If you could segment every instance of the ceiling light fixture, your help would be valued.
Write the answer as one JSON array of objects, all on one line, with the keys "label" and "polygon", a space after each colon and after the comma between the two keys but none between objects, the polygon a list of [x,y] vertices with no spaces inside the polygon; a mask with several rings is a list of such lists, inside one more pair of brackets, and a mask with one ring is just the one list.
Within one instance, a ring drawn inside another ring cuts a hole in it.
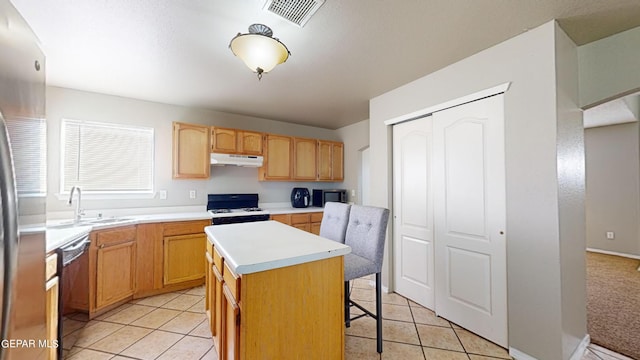
[{"label": "ceiling light fixture", "polygon": [[269,72],[277,65],[285,62],[291,54],[286,46],[278,39],[273,37],[273,32],[268,26],[261,24],[252,24],[249,28],[249,33],[244,34],[238,33],[230,42],[229,47],[235,56],[239,57],[245,63],[248,68],[257,73],[259,81],[263,74]]}]

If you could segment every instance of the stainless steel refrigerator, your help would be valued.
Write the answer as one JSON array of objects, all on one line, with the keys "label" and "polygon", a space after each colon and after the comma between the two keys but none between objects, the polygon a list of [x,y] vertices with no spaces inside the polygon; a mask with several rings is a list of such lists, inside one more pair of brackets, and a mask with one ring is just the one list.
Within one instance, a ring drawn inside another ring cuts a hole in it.
[{"label": "stainless steel refrigerator", "polygon": [[0,0],[0,217],[0,291],[1,296],[0,360],[11,359],[37,359],[46,357],[45,328],[45,269],[46,133],[45,110],[45,59],[36,38],[28,25],[8,0]]}]

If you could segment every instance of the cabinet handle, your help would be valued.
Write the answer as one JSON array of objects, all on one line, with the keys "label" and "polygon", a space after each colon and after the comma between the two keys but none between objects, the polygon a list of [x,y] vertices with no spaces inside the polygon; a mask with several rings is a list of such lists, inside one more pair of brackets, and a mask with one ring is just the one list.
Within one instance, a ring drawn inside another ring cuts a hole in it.
[{"label": "cabinet handle", "polygon": [[103,249],[105,245],[103,244],[102,243],[99,247],[99,249]]}]

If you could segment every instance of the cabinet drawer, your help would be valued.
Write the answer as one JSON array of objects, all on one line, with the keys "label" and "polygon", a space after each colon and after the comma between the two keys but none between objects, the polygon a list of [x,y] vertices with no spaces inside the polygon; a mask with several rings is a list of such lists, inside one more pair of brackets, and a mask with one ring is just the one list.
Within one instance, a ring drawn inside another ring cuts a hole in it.
[{"label": "cabinet drawer", "polygon": [[224,269],[223,276],[224,282],[229,289],[234,298],[236,302],[240,302],[240,286],[241,278],[234,274],[228,266],[227,264],[224,264]]},{"label": "cabinet drawer", "polygon": [[323,217],[323,212],[313,212],[315,213],[311,213],[311,222],[313,223],[317,222],[321,222]]},{"label": "cabinet drawer", "polygon": [[291,218],[290,214],[276,214],[270,216],[270,219],[276,221],[289,225],[291,225]]},{"label": "cabinet drawer", "polygon": [[121,243],[135,241],[136,237],[136,226],[129,226],[131,227],[112,229],[114,230],[101,230],[96,233],[96,245],[99,246],[103,245],[107,246]]},{"label": "cabinet drawer", "polygon": [[213,259],[214,267],[217,269],[220,274],[222,274],[222,270],[223,260],[221,256],[215,247],[213,247]]},{"label": "cabinet drawer", "polygon": [[174,222],[163,223],[163,236],[170,236],[191,234],[204,233],[204,227],[211,225],[210,220],[200,220],[196,221]]},{"label": "cabinet drawer", "polygon": [[212,258],[213,254],[213,245],[207,238],[206,245],[206,251]]},{"label": "cabinet drawer", "polygon": [[310,222],[310,214],[308,213],[303,213],[301,214],[291,214],[291,225],[308,223]]},{"label": "cabinet drawer", "polygon": [[56,275],[57,271],[57,261],[58,255],[54,253],[46,257],[45,276],[45,281],[49,280],[50,279]]}]

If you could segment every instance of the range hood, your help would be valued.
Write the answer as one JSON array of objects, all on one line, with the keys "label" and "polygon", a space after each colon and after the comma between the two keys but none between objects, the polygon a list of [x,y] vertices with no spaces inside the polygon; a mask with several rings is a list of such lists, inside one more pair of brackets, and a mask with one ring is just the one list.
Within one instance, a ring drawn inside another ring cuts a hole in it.
[{"label": "range hood", "polygon": [[263,164],[263,156],[243,155],[230,154],[216,153],[211,153],[211,164],[220,166],[227,165],[231,165],[249,167],[261,167]]}]

